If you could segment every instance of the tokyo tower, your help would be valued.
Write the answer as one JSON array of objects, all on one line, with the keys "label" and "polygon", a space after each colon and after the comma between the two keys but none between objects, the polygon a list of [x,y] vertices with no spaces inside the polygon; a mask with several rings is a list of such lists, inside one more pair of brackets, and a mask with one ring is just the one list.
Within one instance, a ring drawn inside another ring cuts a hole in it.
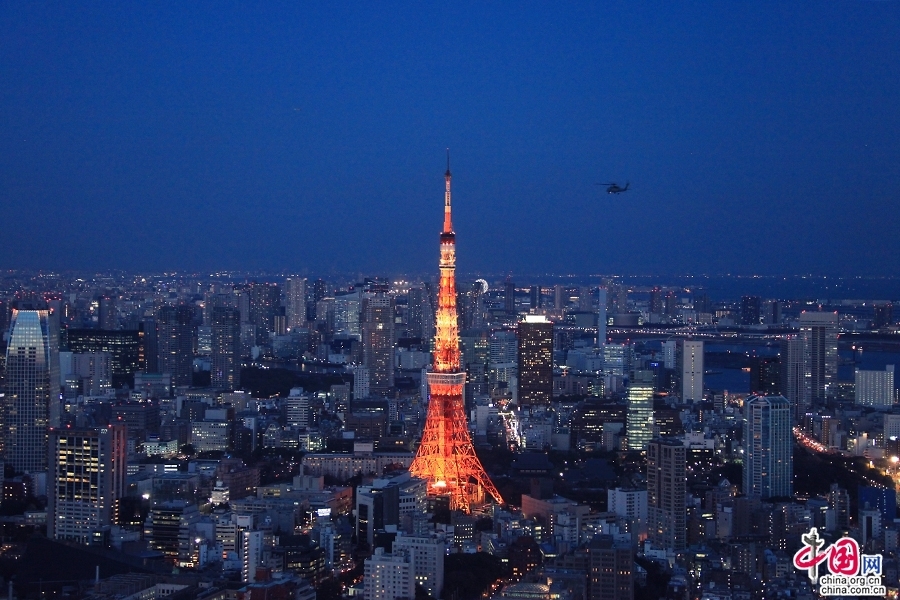
[{"label": "tokyo tower", "polygon": [[502,498],[477,457],[468,431],[463,399],[463,392],[466,373],[460,370],[460,356],[456,301],[457,296],[455,280],[455,238],[451,218],[451,177],[448,151],[443,230],[440,236],[440,282],[436,324],[435,347],[432,371],[426,373],[430,399],[422,439],[415,458],[409,469],[412,475],[428,481],[427,494],[433,496],[449,496],[450,509],[469,513],[472,505],[483,504],[487,493],[498,503],[503,504]]}]

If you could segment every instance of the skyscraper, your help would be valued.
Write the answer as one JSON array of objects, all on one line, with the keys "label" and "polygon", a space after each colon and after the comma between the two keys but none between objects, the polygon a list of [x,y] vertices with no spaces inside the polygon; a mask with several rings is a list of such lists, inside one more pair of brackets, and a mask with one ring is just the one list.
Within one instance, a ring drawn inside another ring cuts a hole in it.
[{"label": "skyscraper", "polygon": [[504,285],[504,305],[507,315],[516,315],[515,290],[515,284],[508,276]]},{"label": "skyscraper", "polygon": [[792,496],[793,460],[792,452],[793,444],[791,409],[790,403],[784,396],[752,396],[747,399],[744,409],[745,413],[743,440],[744,450],[743,479],[743,491],[745,495],[766,499],[774,497],[788,497]]},{"label": "skyscraper", "polygon": [[895,392],[894,375],[895,365],[887,365],[884,371],[866,370],[855,369],[855,403],[859,405],[882,409],[889,409],[894,405]]},{"label": "skyscraper", "polygon": [[425,343],[430,342],[434,334],[434,311],[429,290],[423,285],[418,285],[410,288],[408,294],[408,304],[407,333],[408,337],[421,339]]},{"label": "skyscraper", "polygon": [[654,439],[649,443],[647,456],[648,460],[647,478],[648,528],[649,539],[654,547],[677,553],[686,547],[686,470],[687,450],[681,440],[667,439]]},{"label": "skyscraper", "polygon": [[48,537],[92,545],[104,544],[103,530],[118,522],[119,512],[119,503],[125,492],[127,438],[125,425],[113,425],[97,429],[53,429],[50,435],[51,460],[48,475]]},{"label": "skyscraper", "polygon": [[107,330],[114,330],[118,329],[118,322],[117,299],[115,295],[102,295],[99,300],[99,305],[98,324],[100,329]]},{"label": "skyscraper", "polygon": [[682,347],[682,402],[699,402],[703,400],[704,354],[704,345],[703,341],[684,340]]},{"label": "skyscraper", "polygon": [[48,427],[58,427],[60,418],[58,333],[55,319],[48,310],[13,309],[6,358],[4,422],[4,438],[5,461],[18,472],[42,472],[47,470]]},{"label": "skyscraper", "polygon": [[285,284],[285,295],[284,302],[286,311],[287,323],[287,327],[292,330],[305,327],[307,322],[306,289],[306,279],[299,277],[291,277],[286,279]]},{"label": "skyscraper", "polygon": [[553,323],[541,315],[527,315],[518,325],[518,401],[521,406],[549,406],[552,400],[553,384]]},{"label": "skyscraper", "polygon": [[281,292],[277,284],[253,282],[250,287],[249,304],[249,317],[248,321],[256,326],[256,344],[262,346],[270,343],[270,335],[274,330],[274,325],[276,310],[281,301]]},{"label": "skyscraper", "polygon": [[761,300],[759,296],[743,296],[741,301],[740,324],[746,326],[759,325],[761,320]]},{"label": "skyscraper", "polygon": [[369,369],[370,385],[371,391],[385,393],[389,391],[394,385],[394,299],[383,292],[379,292],[373,297],[365,300],[365,321],[363,325],[363,364]]},{"label": "skyscraper", "polygon": [[232,390],[240,389],[241,349],[241,331],[240,314],[237,309],[228,307],[214,307],[212,316],[211,386]]},{"label": "skyscraper", "polygon": [[192,381],[193,353],[193,310],[191,306],[181,305],[177,306],[165,306],[160,309],[157,316],[158,340],[158,364],[160,372],[171,374],[173,385],[191,385]]},{"label": "skyscraper", "polygon": [[635,371],[629,383],[627,395],[626,430],[628,450],[642,451],[646,450],[649,443],[653,436],[653,396],[654,388],[652,371]]},{"label": "skyscraper", "polygon": [[838,354],[838,317],[836,312],[803,312],[800,316],[800,333],[804,346],[804,399],[812,406],[824,405],[828,396],[832,392],[831,388],[837,376]]},{"label": "skyscraper", "polygon": [[804,377],[804,358],[803,339],[795,336],[782,340],[780,346],[780,386],[781,392],[790,402],[795,421],[799,423],[801,417],[809,407],[809,402],[806,392]]}]

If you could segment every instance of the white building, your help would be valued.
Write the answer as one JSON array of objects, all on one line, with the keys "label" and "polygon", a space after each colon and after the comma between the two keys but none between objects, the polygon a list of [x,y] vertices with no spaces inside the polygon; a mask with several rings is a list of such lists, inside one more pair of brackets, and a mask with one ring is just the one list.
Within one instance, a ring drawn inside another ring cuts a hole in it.
[{"label": "white building", "polygon": [[442,593],[444,578],[444,558],[447,552],[448,545],[445,536],[439,532],[426,536],[412,536],[398,535],[393,542],[393,552],[407,552],[412,559],[415,581],[425,589],[435,598],[440,598]]},{"label": "white building", "polygon": [[254,582],[257,568],[262,564],[263,536],[263,531],[241,531],[241,546],[242,582]]},{"label": "white building", "polygon": [[895,393],[894,380],[894,365],[887,365],[884,371],[855,370],[855,404],[877,408],[889,408],[893,406]]},{"label": "white building", "polygon": [[286,416],[286,423],[288,427],[299,428],[305,429],[309,427],[309,396],[305,394],[303,388],[291,388],[288,398],[284,400]]},{"label": "white building", "polygon": [[364,586],[363,600],[395,600],[405,598],[412,600],[415,596],[415,581],[413,561],[408,553],[403,552],[385,553],[383,548],[376,548],[374,554],[365,561],[363,582]]},{"label": "white building", "polygon": [[191,424],[191,442],[196,452],[213,451],[227,451],[228,447],[230,427],[231,423],[227,421],[196,421]]},{"label": "white building", "polygon": [[612,512],[619,516],[642,523],[647,523],[647,489],[625,488],[616,488],[607,490],[608,502],[608,512]]},{"label": "white building", "polygon": [[682,402],[701,402],[703,398],[704,352],[704,345],[703,341],[696,341],[686,340],[683,343],[682,354]]},{"label": "white building", "polygon": [[627,396],[626,430],[628,449],[633,450],[644,451],[652,438],[654,421],[653,410],[653,386],[652,371],[636,371],[632,380],[629,384]]}]

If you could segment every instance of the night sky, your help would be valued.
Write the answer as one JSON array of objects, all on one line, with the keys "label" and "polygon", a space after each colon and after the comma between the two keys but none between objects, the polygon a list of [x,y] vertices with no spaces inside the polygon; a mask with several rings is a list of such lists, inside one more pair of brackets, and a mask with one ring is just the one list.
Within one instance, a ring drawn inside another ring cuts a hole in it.
[{"label": "night sky", "polygon": [[[670,274],[690,273],[900,275],[900,1],[793,2],[385,3],[230,3],[226,2],[62,3],[0,1],[0,268],[354,271],[373,274],[436,272],[446,148],[451,148],[459,268],[464,272]],[[628,182],[631,190],[610,196],[596,182]]]}]

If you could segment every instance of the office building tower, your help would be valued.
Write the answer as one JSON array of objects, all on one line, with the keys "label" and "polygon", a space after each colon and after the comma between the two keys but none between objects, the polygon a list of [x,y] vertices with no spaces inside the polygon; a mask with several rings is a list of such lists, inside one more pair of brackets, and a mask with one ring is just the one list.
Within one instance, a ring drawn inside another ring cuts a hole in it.
[{"label": "office building tower", "polygon": [[394,298],[380,292],[373,297],[365,300],[365,317],[363,327],[363,365],[368,368],[370,391],[380,393],[388,393],[394,385],[394,315],[395,309]]},{"label": "office building tower", "polygon": [[106,541],[104,532],[119,521],[119,503],[125,494],[127,438],[125,425],[112,425],[98,429],[53,429],[50,434],[50,465],[48,473],[48,537],[89,545],[103,545]]},{"label": "office building tower", "polygon": [[804,380],[804,347],[802,338],[794,336],[781,340],[779,357],[780,369],[780,387],[782,395],[786,397],[792,406],[792,411],[795,421],[799,422],[802,415],[806,413],[809,408],[809,401],[806,395],[806,388]]},{"label": "office building tower", "polygon": [[565,287],[561,285],[555,285],[554,288],[554,307],[558,312],[566,308],[567,302],[568,300],[566,292]]},{"label": "office building tower", "polygon": [[603,346],[603,374],[607,376],[613,375],[621,377],[624,377],[629,370],[631,365],[631,347],[626,345],[616,344],[607,344]]},{"label": "office building tower", "polygon": [[278,285],[273,283],[267,283],[251,282],[249,292],[249,317],[248,321],[256,326],[256,344],[260,346],[269,344],[271,335],[275,330],[275,321],[276,309],[281,303],[281,291]]},{"label": "office building tower", "polygon": [[889,301],[888,303],[878,304],[874,305],[874,311],[873,326],[876,330],[890,326],[893,322],[892,305]]},{"label": "office building tower", "polygon": [[418,338],[425,344],[430,344],[434,334],[434,308],[431,299],[431,294],[425,285],[421,284],[408,289],[407,337]]},{"label": "office building tower", "polygon": [[751,358],[750,375],[750,390],[757,395],[781,395],[783,391],[781,387],[782,379],[782,365],[778,356],[770,357],[757,356]]},{"label": "office building tower", "polygon": [[105,295],[100,297],[99,301],[98,324],[99,328],[103,330],[114,330],[118,329],[118,317],[117,298],[112,295]]},{"label": "office building tower", "polygon": [[445,497],[451,510],[470,512],[472,504],[481,504],[489,494],[498,504],[503,504],[502,498],[478,459],[469,433],[463,398],[466,373],[461,367],[458,323],[456,306],[455,253],[455,234],[453,230],[451,212],[451,176],[448,157],[448,168],[445,174],[444,224],[440,237],[440,279],[437,309],[432,371],[425,373],[428,386],[428,407],[422,439],[409,471],[413,476],[427,481],[427,495]]},{"label": "office building tower", "polygon": [[134,383],[134,374],[138,371],[148,371],[146,353],[144,329],[132,330],[107,331],[92,329],[68,329],[65,333],[68,350],[76,354],[105,352],[109,354],[112,384],[114,388],[119,389],[124,386],[133,387]]},{"label": "office building tower", "polygon": [[517,349],[518,367],[518,402],[521,407],[542,406],[549,406],[552,400],[553,388],[553,323],[539,315],[527,315],[518,325],[518,345]]},{"label": "office building tower", "polygon": [[81,380],[80,393],[89,396],[98,396],[104,394],[111,386],[110,354],[105,352],[93,353],[71,354],[71,368],[70,373]]},{"label": "office building tower", "polygon": [[504,306],[506,314],[511,316],[516,314],[515,289],[515,285],[508,276],[504,284]]},{"label": "office building tower", "polygon": [[686,473],[687,449],[680,440],[658,438],[651,441],[648,446],[647,490],[648,520],[648,538],[654,548],[663,549],[669,552],[679,552],[686,548]]},{"label": "office building tower", "polygon": [[192,384],[193,361],[193,337],[194,333],[193,320],[194,314],[192,306],[180,305],[178,306],[164,306],[158,311],[157,318],[158,342],[158,365],[161,373],[169,373],[172,377],[172,384],[178,386],[188,386]]},{"label": "office building tower", "polygon": [[894,373],[895,365],[887,365],[883,371],[865,370],[855,369],[855,404],[880,409],[889,409],[894,405],[895,392]]},{"label": "office building tower", "polygon": [[677,361],[677,340],[668,340],[661,343],[661,359],[662,365],[665,369],[674,370],[676,369]]},{"label": "office building tower", "polygon": [[348,336],[360,340],[361,332],[360,315],[362,303],[358,290],[349,293],[335,294],[334,301],[334,332],[336,336]]},{"label": "office building tower", "polygon": [[240,314],[237,309],[228,307],[215,307],[212,314],[211,367],[211,386],[219,388],[233,390],[240,389],[241,383],[241,331]]},{"label": "office building tower", "polygon": [[540,286],[531,286],[529,290],[529,302],[530,308],[535,309],[542,307],[542,301],[541,290]]},{"label": "office building tower", "polygon": [[820,406],[825,404],[827,398],[832,392],[831,388],[837,377],[838,353],[838,316],[836,312],[804,312],[799,316],[800,336],[803,341],[804,355],[804,402],[808,402],[808,406]]},{"label": "office building tower", "polygon": [[662,290],[656,285],[650,292],[648,307],[649,314],[662,314],[664,311],[663,297],[664,298]]},{"label": "office building tower", "polygon": [[780,325],[782,320],[781,303],[775,299],[764,304],[763,324],[768,325]]},{"label": "office building tower", "polygon": [[645,451],[653,435],[653,402],[654,384],[652,371],[635,371],[629,383],[627,397],[626,430],[628,449],[635,451]]},{"label": "office building tower", "polygon": [[790,402],[784,396],[750,396],[745,403],[743,440],[744,450],[743,473],[743,491],[745,495],[762,499],[792,496],[793,464],[792,448],[793,444],[792,423]]},{"label": "office building tower", "polygon": [[593,312],[593,293],[591,287],[579,287],[578,311],[583,312]]},{"label": "office building tower", "polygon": [[607,343],[607,305],[608,301],[607,296],[607,290],[601,286],[598,291],[598,316],[597,325],[598,329],[597,334],[597,344],[599,347]]},{"label": "office building tower", "polygon": [[683,340],[682,345],[682,402],[703,402],[704,372],[704,341]]},{"label": "office building tower", "polygon": [[391,553],[385,553],[384,548],[378,547],[370,557],[365,560],[363,582],[364,586],[363,600],[380,600],[413,599],[415,595],[415,577],[413,561],[408,552],[402,551]]},{"label": "office building tower", "polygon": [[289,395],[284,401],[286,424],[289,427],[301,429],[309,428],[309,397],[302,388],[291,388]]},{"label": "office building tower", "polygon": [[850,523],[849,517],[850,513],[850,497],[847,490],[841,487],[836,483],[832,483],[826,497],[829,509],[834,513],[834,528],[840,531],[849,531]]},{"label": "office building tower", "polygon": [[743,296],[741,300],[740,309],[740,325],[747,326],[759,325],[761,321],[761,299],[757,296]]},{"label": "office building tower", "polygon": [[29,473],[47,471],[48,426],[58,427],[60,418],[60,403],[58,331],[55,316],[47,310],[13,309],[6,356],[5,391],[3,416],[4,450],[5,462],[19,472]]},{"label": "office building tower", "polygon": [[481,327],[484,323],[483,290],[481,283],[476,281],[472,283],[460,284],[457,295],[458,325],[460,330],[464,330],[476,327]]},{"label": "office building tower", "polygon": [[284,300],[285,312],[287,320],[287,328],[291,330],[298,329],[306,327],[307,319],[306,294],[306,279],[299,277],[288,277],[285,282],[285,296]]},{"label": "office building tower", "polygon": [[433,533],[426,536],[413,536],[399,535],[395,538],[392,548],[394,552],[407,552],[412,559],[414,575],[417,584],[424,588],[433,598],[440,598],[442,593],[444,578],[444,560],[447,553],[448,545],[447,540],[444,534]]},{"label": "office building tower", "polygon": [[629,543],[617,541],[610,535],[601,535],[595,537],[588,545],[589,564],[587,600],[634,600],[634,561],[632,549]]}]

